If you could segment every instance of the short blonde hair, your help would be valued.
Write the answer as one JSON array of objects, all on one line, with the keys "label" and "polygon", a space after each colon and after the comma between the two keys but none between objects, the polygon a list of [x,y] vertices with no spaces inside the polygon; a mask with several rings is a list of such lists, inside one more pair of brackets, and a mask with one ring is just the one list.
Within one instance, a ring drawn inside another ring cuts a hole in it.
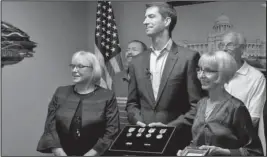
[{"label": "short blonde hair", "polygon": [[94,53],[85,51],[78,51],[73,54],[72,59],[76,58],[81,57],[87,61],[89,66],[92,66],[93,72],[93,74],[92,83],[96,84],[101,78],[102,74],[102,70],[99,60],[97,58]]},{"label": "short blonde hair", "polygon": [[213,52],[208,52],[201,55],[203,56],[200,57],[198,65],[200,66],[206,64],[210,65],[212,67],[217,69],[218,71],[219,76],[215,83],[223,84],[229,82],[235,74],[235,73],[237,70],[237,64],[235,60],[231,55],[226,52],[222,51],[217,51]]}]

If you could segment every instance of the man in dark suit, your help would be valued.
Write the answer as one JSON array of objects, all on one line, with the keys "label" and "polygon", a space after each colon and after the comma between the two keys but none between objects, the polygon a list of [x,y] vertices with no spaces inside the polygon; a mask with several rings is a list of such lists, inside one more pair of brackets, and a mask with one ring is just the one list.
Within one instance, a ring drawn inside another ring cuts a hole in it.
[{"label": "man in dark suit", "polygon": [[126,109],[129,122],[134,125],[138,125],[143,127],[147,125],[151,127],[158,126],[175,126],[179,128],[187,126],[191,128],[196,110],[196,104],[203,94],[202,93],[200,82],[197,78],[196,68],[200,57],[199,53],[193,51],[183,47],[178,46],[171,38],[171,33],[177,21],[177,17],[175,9],[170,4],[159,2],[148,4],[146,6],[145,18],[143,22],[146,28],[146,33],[152,40],[152,45],[149,50],[136,56],[129,65],[129,73],[130,77],[129,84],[128,97]]},{"label": "man in dark suit", "polygon": [[112,86],[112,90],[115,92],[117,101],[119,107],[120,115],[120,127],[123,128],[125,128],[123,127],[129,124],[129,123],[127,119],[127,114],[125,110],[127,100],[128,92],[128,84],[129,80],[128,73],[128,66],[132,59],[134,57],[140,53],[141,53],[147,50],[147,46],[141,41],[137,40],[133,40],[129,42],[128,41],[128,46],[126,51],[125,54],[125,60],[126,58],[125,66],[124,70],[116,74],[113,79]]},{"label": "man in dark suit", "polygon": [[142,41],[138,40],[130,40],[132,41],[128,42],[128,46],[126,51],[125,54],[125,59],[126,59],[125,63],[124,70],[116,74],[113,79],[112,88],[114,91],[116,95],[116,97],[125,98],[125,100],[127,100],[128,92],[128,84],[129,80],[128,73],[128,66],[132,59],[132,58],[141,53],[147,50],[147,47]]}]

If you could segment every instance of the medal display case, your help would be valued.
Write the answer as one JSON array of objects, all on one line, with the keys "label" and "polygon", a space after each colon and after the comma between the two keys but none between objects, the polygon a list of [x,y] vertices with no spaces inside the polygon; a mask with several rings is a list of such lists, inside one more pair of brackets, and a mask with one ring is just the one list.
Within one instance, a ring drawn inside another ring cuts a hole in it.
[{"label": "medal display case", "polygon": [[114,141],[109,149],[110,155],[167,155],[168,148],[171,142],[171,138],[174,136],[175,128],[176,127],[142,127],[133,125],[129,125],[124,127],[124,128],[117,137]]}]

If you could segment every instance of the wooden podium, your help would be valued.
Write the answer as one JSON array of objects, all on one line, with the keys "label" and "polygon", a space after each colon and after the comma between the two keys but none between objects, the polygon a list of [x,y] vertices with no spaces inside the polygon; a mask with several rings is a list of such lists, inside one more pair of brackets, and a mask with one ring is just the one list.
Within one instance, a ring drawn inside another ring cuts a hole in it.
[{"label": "wooden podium", "polygon": [[132,125],[128,125],[124,127],[124,128],[113,142],[108,151],[108,155],[114,155],[118,156],[127,155],[141,155],[145,156],[147,155],[152,156],[173,155],[177,152],[176,150],[172,151],[171,150],[172,148],[176,148],[178,147],[173,144],[175,144],[173,138],[173,137],[175,133],[175,127],[143,127]]}]

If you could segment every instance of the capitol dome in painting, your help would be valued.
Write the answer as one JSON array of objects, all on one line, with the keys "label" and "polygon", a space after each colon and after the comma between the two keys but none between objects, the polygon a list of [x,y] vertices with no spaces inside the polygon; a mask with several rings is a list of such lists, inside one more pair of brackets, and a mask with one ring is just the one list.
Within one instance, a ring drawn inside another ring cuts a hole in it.
[{"label": "capitol dome in painting", "polygon": [[215,23],[218,24],[230,24],[230,21],[228,17],[223,14],[222,14],[216,19]]}]

